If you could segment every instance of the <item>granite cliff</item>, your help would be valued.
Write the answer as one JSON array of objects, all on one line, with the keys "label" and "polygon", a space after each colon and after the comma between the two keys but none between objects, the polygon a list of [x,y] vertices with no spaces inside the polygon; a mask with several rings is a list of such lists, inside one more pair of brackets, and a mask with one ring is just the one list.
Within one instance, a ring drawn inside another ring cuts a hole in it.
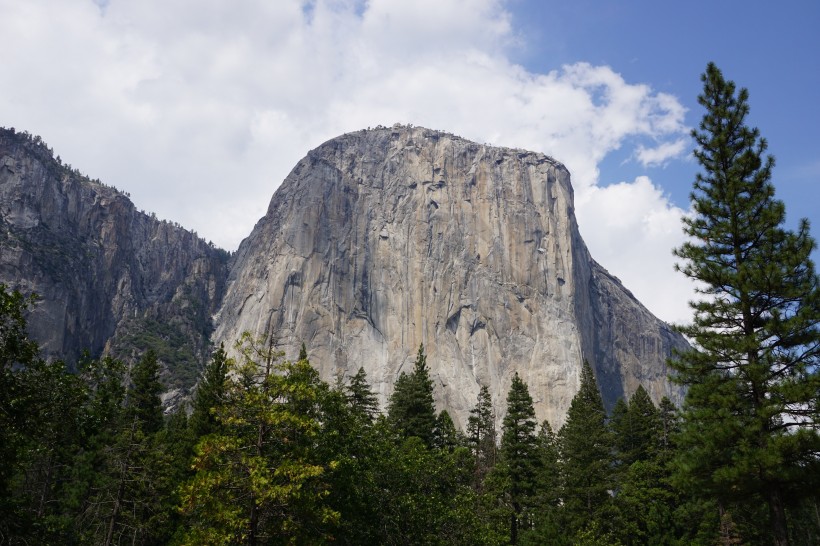
[{"label": "granite cliff", "polygon": [[62,163],[38,137],[0,128],[0,282],[41,296],[29,320],[32,336],[39,341],[46,356],[63,358],[72,366],[86,349],[93,356],[108,354],[132,360],[149,348],[155,349],[165,367],[163,379],[167,388],[184,390],[193,385],[210,350],[211,318],[222,299],[227,272],[228,254],[177,225],[137,210],[126,194],[89,179]]},{"label": "granite cliff", "polygon": [[608,406],[643,384],[656,401],[665,394],[678,401],[680,392],[668,384],[665,361],[674,347],[686,347],[685,341],[643,307],[621,284],[590,257],[577,228],[569,173],[560,163],[542,154],[477,144],[443,132],[397,126],[346,134],[319,146],[298,163],[276,192],[266,213],[232,258],[227,289],[216,321],[215,340],[230,343],[244,331],[273,335],[289,357],[295,357],[302,341],[325,381],[345,378],[362,366],[383,404],[400,372],[410,371],[418,344],[425,344],[440,409],[446,408],[463,427],[482,383],[490,388],[500,420],[512,375],[516,372],[529,384],[538,417],[558,428],[578,387],[582,361],[590,361]]},{"label": "granite cliff", "polygon": [[148,348],[156,349],[164,366],[163,382],[178,395],[192,387],[214,341],[231,346],[243,331],[273,336],[290,358],[304,341],[324,380],[345,379],[363,366],[384,405],[400,372],[410,370],[418,344],[425,343],[440,409],[447,408],[463,427],[481,384],[489,386],[500,421],[510,380],[516,371],[528,383],[538,414],[558,428],[577,389],[583,359],[592,364],[607,405],[643,385],[657,402],[663,394],[679,400],[679,391],[667,383],[665,360],[674,347],[685,347],[685,341],[652,315],[615,279],[591,258],[576,227],[569,173],[561,164],[542,154],[476,144],[449,134],[418,128],[396,126],[347,134],[323,144],[300,161],[274,195],[267,212],[229,262],[228,255],[180,226],[137,210],[126,194],[86,177],[62,163],[38,137],[0,128],[0,281],[42,297],[29,320],[32,333],[48,355],[75,363],[85,349],[93,355],[110,354],[132,361]]}]

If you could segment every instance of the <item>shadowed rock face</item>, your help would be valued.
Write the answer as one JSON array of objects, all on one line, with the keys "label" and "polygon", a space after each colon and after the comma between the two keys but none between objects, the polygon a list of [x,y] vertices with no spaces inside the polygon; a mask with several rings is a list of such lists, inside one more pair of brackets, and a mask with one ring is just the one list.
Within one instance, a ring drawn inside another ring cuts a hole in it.
[{"label": "shadowed rock face", "polygon": [[680,392],[667,383],[665,361],[673,347],[686,347],[685,341],[645,309],[616,279],[592,260],[577,230],[569,172],[560,164],[543,154],[481,145],[444,133],[398,126],[347,134],[323,144],[300,161],[276,192],[265,215],[241,245],[231,266],[227,291],[216,322],[215,340],[230,343],[244,331],[274,335],[288,357],[294,358],[302,341],[325,381],[350,376],[362,366],[384,405],[400,372],[411,370],[418,344],[424,343],[440,409],[447,409],[463,427],[483,383],[490,388],[499,421],[503,415],[507,390],[516,371],[529,386],[538,416],[559,428],[577,388],[584,358],[593,365],[607,406],[643,384],[657,402],[663,394],[678,400]]},{"label": "shadowed rock face", "polygon": [[227,255],[181,227],[138,211],[126,195],[83,176],[59,163],[39,139],[0,128],[0,281],[25,292],[35,292],[41,297],[29,319],[30,333],[40,344],[46,357],[62,358],[72,365],[86,349],[93,357],[105,353],[132,360],[149,347],[156,349],[165,367],[164,382],[167,388],[190,387],[197,378],[199,365],[208,356],[212,316],[221,301],[227,274]]}]

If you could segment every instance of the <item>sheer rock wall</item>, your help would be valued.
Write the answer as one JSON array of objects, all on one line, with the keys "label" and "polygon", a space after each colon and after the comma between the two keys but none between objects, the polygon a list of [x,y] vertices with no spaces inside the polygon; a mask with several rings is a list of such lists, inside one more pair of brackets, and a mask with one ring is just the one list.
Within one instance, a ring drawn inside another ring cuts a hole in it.
[{"label": "sheer rock wall", "polygon": [[265,215],[241,245],[232,262],[226,294],[216,322],[215,339],[228,345],[244,331],[272,335],[289,358],[295,358],[302,341],[325,381],[353,376],[361,365],[384,405],[400,372],[410,371],[420,342],[426,347],[439,409],[447,409],[463,428],[482,384],[489,386],[500,422],[514,371],[529,385],[538,417],[559,428],[577,388],[584,358],[592,364],[608,406],[643,384],[657,402],[665,394],[678,401],[681,392],[667,382],[665,361],[673,347],[686,347],[685,341],[643,307],[615,278],[592,260],[582,240],[575,221],[569,172],[560,163],[542,154],[477,144],[445,133],[418,128],[396,126],[347,134],[319,146],[299,162],[276,192]]}]

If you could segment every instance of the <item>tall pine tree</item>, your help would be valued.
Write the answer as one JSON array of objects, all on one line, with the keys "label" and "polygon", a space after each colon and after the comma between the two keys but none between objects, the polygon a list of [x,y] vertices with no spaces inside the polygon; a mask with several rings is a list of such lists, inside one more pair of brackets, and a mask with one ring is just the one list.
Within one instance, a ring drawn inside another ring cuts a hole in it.
[{"label": "tall pine tree", "polygon": [[581,376],[580,389],[571,402],[565,423],[558,433],[558,441],[561,463],[561,473],[563,509],[569,528],[574,532],[596,521],[610,498],[609,491],[612,487],[612,461],[613,442],[601,396],[590,365],[584,361]]},{"label": "tall pine tree", "polygon": [[433,393],[433,383],[429,376],[429,370],[426,364],[426,357],[423,345],[420,345],[412,373],[408,375],[403,373],[399,377],[395,385],[389,404],[388,416],[390,421],[403,436],[408,438],[414,436],[419,437],[429,447],[433,446],[436,417]]},{"label": "tall pine tree", "polygon": [[488,472],[492,469],[496,462],[497,454],[497,437],[495,425],[495,414],[493,408],[491,395],[487,386],[481,385],[476,405],[470,412],[467,425],[467,440],[475,459],[475,476],[474,485],[479,489]]},{"label": "tall pine tree", "polygon": [[515,372],[507,398],[507,412],[503,421],[501,445],[500,449],[504,466],[509,482],[508,494],[512,511],[510,515],[510,544],[517,544],[519,531],[530,519],[529,511],[532,507],[540,458],[538,447],[538,439],[535,432],[537,424],[531,396],[525,383]]},{"label": "tall pine tree", "polygon": [[210,362],[205,369],[197,387],[192,404],[192,412],[189,421],[189,426],[195,438],[198,438],[217,431],[218,427],[215,409],[225,401],[227,375],[231,362],[221,343],[219,348],[213,354]]},{"label": "tall pine tree", "polygon": [[365,417],[370,421],[378,414],[379,407],[377,398],[367,380],[367,376],[363,367],[360,367],[358,371],[350,380],[346,390],[347,399],[352,409],[358,414]]},{"label": "tall pine tree", "polygon": [[774,159],[764,155],[768,146],[756,128],[749,128],[744,121],[749,111],[747,89],[737,90],[712,63],[702,77],[704,88],[698,102],[707,110],[698,129],[692,133],[697,145],[695,156],[704,171],[697,175],[691,197],[696,215],[684,219],[686,233],[692,239],[675,251],[683,261],[678,270],[698,282],[704,298],[690,304],[694,312],[693,324],[680,329],[696,343],[697,350],[682,354],[674,365],[678,380],[689,387],[684,409],[679,461],[680,483],[725,502],[760,499],[768,505],[773,543],[780,545],[788,544],[786,503],[816,492],[820,476],[818,410],[820,339],[820,290],[810,254],[815,247],[806,219],[801,221],[796,232],[784,229],[785,206],[775,198],[771,177]]}]

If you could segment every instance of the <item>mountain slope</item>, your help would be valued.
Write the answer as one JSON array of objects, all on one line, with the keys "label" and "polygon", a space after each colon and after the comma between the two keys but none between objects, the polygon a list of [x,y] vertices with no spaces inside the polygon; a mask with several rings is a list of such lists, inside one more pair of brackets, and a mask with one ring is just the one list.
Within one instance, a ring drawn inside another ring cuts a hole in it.
[{"label": "mountain slope", "polygon": [[188,388],[196,381],[199,366],[209,352],[210,318],[222,299],[227,271],[227,253],[212,246],[185,229],[137,210],[125,194],[87,178],[59,162],[39,137],[0,128],[0,281],[27,292],[37,292],[41,298],[29,321],[32,332],[48,356],[64,358],[72,365],[86,349],[93,357],[105,353],[132,360],[147,348],[154,348],[165,366],[164,381],[168,388]]}]

